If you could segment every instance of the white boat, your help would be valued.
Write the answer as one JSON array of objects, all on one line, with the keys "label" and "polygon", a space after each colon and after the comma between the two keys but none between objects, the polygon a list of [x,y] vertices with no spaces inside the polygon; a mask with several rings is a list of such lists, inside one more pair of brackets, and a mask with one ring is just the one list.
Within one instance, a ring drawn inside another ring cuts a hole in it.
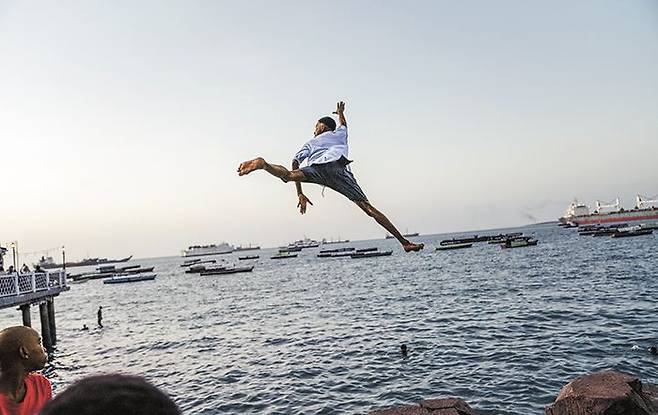
[{"label": "white boat", "polygon": [[310,248],[314,248],[319,247],[320,243],[321,242],[305,237],[304,239],[295,241],[295,242],[289,244],[287,247],[290,250],[297,248],[303,249]]},{"label": "white boat", "polygon": [[213,255],[228,254],[234,251],[234,247],[227,243],[223,242],[218,244],[202,245],[198,245],[190,246],[185,250],[182,251],[182,256],[185,257],[206,256]]}]

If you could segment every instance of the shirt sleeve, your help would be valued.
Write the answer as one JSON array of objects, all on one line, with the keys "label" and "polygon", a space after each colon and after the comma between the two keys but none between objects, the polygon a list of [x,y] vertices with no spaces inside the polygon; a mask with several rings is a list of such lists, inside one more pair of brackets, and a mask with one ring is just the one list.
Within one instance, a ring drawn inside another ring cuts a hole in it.
[{"label": "shirt sleeve", "polygon": [[300,163],[301,163],[310,156],[310,147],[309,143],[306,143],[296,154],[293,159],[296,160]]},{"label": "shirt sleeve", "polygon": [[339,125],[341,126],[337,127],[334,133],[339,140],[343,141],[347,141],[348,130],[346,125]]}]

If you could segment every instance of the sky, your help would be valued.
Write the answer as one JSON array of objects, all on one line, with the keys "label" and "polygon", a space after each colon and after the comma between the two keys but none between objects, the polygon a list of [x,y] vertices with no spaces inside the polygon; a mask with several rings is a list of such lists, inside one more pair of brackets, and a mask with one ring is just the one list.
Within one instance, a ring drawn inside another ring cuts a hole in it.
[{"label": "sky", "polygon": [[17,241],[27,258],[66,245],[68,258],[177,255],[188,245],[221,242],[278,246],[303,237],[364,239],[384,237],[385,231],[343,196],[315,185],[303,186],[313,204],[306,215],[299,215],[294,187],[259,171],[242,178],[235,173],[240,162],[259,156],[284,166],[312,135],[315,121],[334,110],[336,101],[345,100],[353,172],[372,204],[388,215],[403,232],[439,233],[513,226],[558,218],[575,196],[591,205],[620,196],[625,207],[632,207],[635,194],[658,195],[658,4],[655,0],[607,1],[361,1],[69,1],[17,2],[0,0],[0,145],[3,201],[0,205],[0,242]]}]

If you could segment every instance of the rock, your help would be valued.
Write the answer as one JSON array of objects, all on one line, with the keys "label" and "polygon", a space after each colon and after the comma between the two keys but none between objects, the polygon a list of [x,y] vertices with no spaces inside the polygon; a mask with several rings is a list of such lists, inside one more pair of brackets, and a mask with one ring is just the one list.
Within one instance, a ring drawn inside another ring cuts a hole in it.
[{"label": "rock", "polygon": [[458,398],[443,398],[441,399],[434,399],[424,400],[418,405],[409,405],[381,410],[371,411],[368,415],[478,415],[465,401]]},{"label": "rock", "polygon": [[642,384],[637,377],[616,371],[604,371],[577,378],[563,387],[554,403],[545,409],[545,415],[658,415],[658,407],[649,395],[643,392]]},{"label": "rock", "polygon": [[420,403],[421,407],[428,410],[432,415],[478,415],[464,400],[457,398],[444,398],[442,399],[435,399],[425,400]]}]

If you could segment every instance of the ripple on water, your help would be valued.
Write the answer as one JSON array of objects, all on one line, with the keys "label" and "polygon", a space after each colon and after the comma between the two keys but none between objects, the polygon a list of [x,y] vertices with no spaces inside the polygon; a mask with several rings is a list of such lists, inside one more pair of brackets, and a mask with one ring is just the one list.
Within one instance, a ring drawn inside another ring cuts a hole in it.
[{"label": "ripple on water", "polygon": [[[658,314],[655,310],[658,280],[653,276],[658,265],[658,235],[637,241],[579,237],[568,230],[538,227],[525,229],[541,240],[537,247],[509,251],[487,244],[451,253],[432,251],[442,237],[421,238],[429,249],[417,255],[403,255],[391,240],[358,242],[351,245],[396,250],[391,257],[367,260],[316,260],[314,251],[304,251],[296,260],[268,261],[270,251],[263,251],[253,273],[208,278],[181,273],[180,257],[140,261],[157,269],[157,281],[113,288],[94,280],[57,298],[59,344],[52,364],[46,371],[57,392],[80,377],[99,372],[140,373],[172,395],[186,414],[244,413],[284,414],[297,413],[364,413],[373,408],[417,401],[423,398],[453,395],[462,397],[484,414],[540,414],[567,381],[584,373],[609,368],[632,372],[649,382],[658,383],[658,359],[645,352],[648,345],[657,343]],[[104,305],[104,330],[94,328],[97,305]],[[4,326],[17,323],[14,309],[0,312]],[[402,342],[410,347],[407,359],[398,352]],[[92,330],[79,331],[83,323]]]}]

